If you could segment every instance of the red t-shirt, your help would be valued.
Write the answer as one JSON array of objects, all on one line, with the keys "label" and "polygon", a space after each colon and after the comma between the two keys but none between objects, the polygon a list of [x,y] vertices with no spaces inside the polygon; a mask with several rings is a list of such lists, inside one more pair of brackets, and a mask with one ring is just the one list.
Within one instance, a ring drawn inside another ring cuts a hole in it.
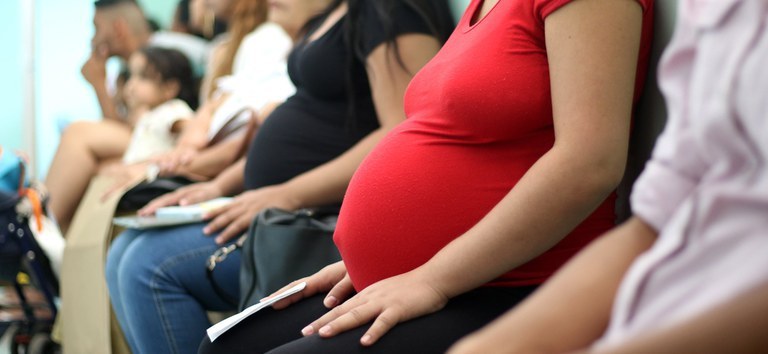
[{"label": "red t-shirt", "polygon": [[[509,192],[532,165],[553,146],[555,140],[550,90],[550,82],[544,34],[544,18],[572,0],[502,0],[484,17],[471,26],[469,21],[483,0],[473,0],[451,37],[438,54],[414,77],[405,95],[405,109],[408,119],[388,134],[364,161],[355,174],[346,193],[334,238],[356,289],[361,290],[376,281],[409,271],[423,264],[453,239],[461,235],[481,219]],[[611,196],[590,216],[563,240],[547,252],[496,279],[490,285],[512,286],[540,284],[578,250],[614,225],[614,208],[615,196]],[[652,0],[639,0],[645,11],[636,92],[640,91],[644,80],[652,30]]]}]

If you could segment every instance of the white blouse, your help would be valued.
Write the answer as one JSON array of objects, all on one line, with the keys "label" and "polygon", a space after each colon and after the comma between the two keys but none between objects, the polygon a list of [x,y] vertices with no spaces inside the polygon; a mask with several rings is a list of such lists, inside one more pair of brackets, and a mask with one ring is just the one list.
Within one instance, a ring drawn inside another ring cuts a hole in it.
[{"label": "white blouse", "polygon": [[659,81],[668,103],[669,116],[667,125],[656,146],[652,157],[634,188],[631,201],[634,213],[660,231],[658,241],[632,265],[619,289],[610,326],[598,345],[608,346],[620,343],[638,334],[683,322],[768,281],[768,67],[768,0],[680,0],[676,31],[662,61],[659,72]]}]

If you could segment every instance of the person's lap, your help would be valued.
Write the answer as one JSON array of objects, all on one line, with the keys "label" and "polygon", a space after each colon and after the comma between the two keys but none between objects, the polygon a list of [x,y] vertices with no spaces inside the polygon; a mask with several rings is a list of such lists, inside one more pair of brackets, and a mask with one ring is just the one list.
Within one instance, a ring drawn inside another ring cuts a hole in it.
[{"label": "person's lap", "polygon": [[439,312],[399,324],[392,329],[374,345],[370,347],[364,347],[358,343],[370,324],[365,325],[330,338],[321,338],[316,335],[302,338],[300,330],[323,314],[328,310],[322,305],[324,294],[311,297],[280,311],[265,309],[242,322],[224,334],[212,344],[206,336],[201,344],[199,353],[259,353],[268,352],[276,354],[283,353],[385,353],[402,352],[441,353],[448,349],[455,341],[488,323],[516,304],[531,292],[533,288],[482,288],[454,298]]},{"label": "person's lap", "polygon": [[[206,311],[234,311],[234,305],[228,303],[215,292],[205,272],[206,259],[219,247],[212,238],[202,233],[202,223],[178,227],[139,232],[132,230],[121,235],[115,240],[108,257],[107,274],[116,314],[130,342],[145,351],[156,352],[172,347],[184,351],[194,351],[200,336],[210,324]],[[214,279],[233,298],[238,294],[239,255],[233,254],[232,258],[220,264],[214,272]]]}]

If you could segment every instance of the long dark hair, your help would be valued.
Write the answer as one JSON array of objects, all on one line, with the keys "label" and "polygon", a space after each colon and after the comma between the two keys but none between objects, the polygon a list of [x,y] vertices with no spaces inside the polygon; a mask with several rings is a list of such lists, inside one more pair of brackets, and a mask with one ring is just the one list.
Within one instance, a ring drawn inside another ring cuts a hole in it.
[{"label": "long dark hair", "polygon": [[385,41],[393,50],[398,63],[403,69],[407,69],[400,54],[395,35],[396,25],[393,20],[395,11],[399,5],[403,5],[414,11],[424,22],[428,27],[431,33],[442,43],[446,41],[455,25],[446,0],[334,0],[327,8],[304,27],[305,31],[314,26],[321,20],[328,16],[331,12],[343,3],[347,2],[348,10],[344,20],[344,39],[348,55],[346,59],[347,72],[345,80],[350,101],[346,119],[346,126],[348,130],[356,130],[356,122],[355,117],[361,103],[356,91],[354,79],[355,62],[366,63],[366,58],[361,20],[363,2],[372,6],[378,21],[382,24]]},{"label": "long dark hair", "polygon": [[177,81],[179,85],[179,91],[176,97],[186,102],[193,110],[197,108],[198,104],[198,83],[189,60],[184,54],[179,51],[174,49],[150,46],[142,48],[141,52],[146,59],[146,63],[143,75],[161,82],[167,82],[173,80]]}]

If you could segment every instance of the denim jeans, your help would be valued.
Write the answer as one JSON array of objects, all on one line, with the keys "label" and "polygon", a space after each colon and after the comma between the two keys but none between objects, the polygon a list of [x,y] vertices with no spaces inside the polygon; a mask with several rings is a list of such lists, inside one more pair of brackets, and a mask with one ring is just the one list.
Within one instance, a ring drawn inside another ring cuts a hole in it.
[{"label": "denim jeans", "polygon": [[[127,230],[116,238],[108,252],[106,268],[107,283],[113,308],[130,347],[135,354],[146,353],[196,353],[198,345],[210,324],[205,311],[232,311],[236,308],[229,304],[214,291],[206,275],[206,259],[219,247],[214,242],[213,237],[204,235],[202,231],[204,224],[199,223],[180,227],[148,230]],[[214,270],[214,279],[231,297],[236,298],[239,293],[239,282],[240,252],[235,252]]]}]

